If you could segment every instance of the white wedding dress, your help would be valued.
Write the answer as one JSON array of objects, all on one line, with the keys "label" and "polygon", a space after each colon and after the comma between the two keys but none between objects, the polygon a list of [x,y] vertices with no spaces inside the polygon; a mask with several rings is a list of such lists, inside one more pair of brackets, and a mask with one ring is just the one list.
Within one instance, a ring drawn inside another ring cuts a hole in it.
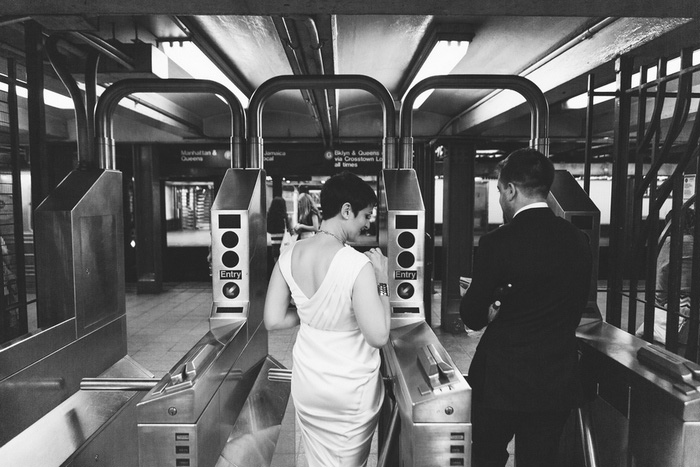
[{"label": "white wedding dress", "polygon": [[293,279],[291,260],[294,246],[280,256],[279,265],[296,304],[301,323],[293,349],[291,391],[309,467],[353,466],[365,466],[384,395],[383,385],[379,371],[380,363],[379,350],[370,346],[359,329],[352,307],[352,291],[356,277],[369,260],[365,255],[350,247],[345,247],[337,252],[321,285],[313,296],[307,298]]}]

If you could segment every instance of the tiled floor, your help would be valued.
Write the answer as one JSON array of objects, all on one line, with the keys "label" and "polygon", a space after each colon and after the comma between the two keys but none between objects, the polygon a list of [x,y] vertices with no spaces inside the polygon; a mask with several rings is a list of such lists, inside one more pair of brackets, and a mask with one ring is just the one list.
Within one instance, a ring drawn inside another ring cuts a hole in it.
[{"label": "tiled floor", "polygon": [[[153,295],[137,294],[134,286],[127,286],[126,301],[128,341],[128,354],[159,378],[166,374],[193,345],[209,330],[208,319],[212,302],[211,286],[207,283],[166,283],[162,293]],[[294,424],[293,406],[290,400],[282,425],[282,429],[272,463],[275,467],[307,467]],[[459,371],[466,374],[481,333],[457,334],[446,333],[438,326],[433,328],[436,335],[454,362]],[[291,352],[297,329],[269,332],[268,354],[287,368],[291,368]],[[376,466],[377,445],[375,436],[369,467]],[[440,310],[439,286],[433,300],[433,310]],[[599,306],[605,310],[605,296],[599,293]],[[433,315],[432,323],[439,323],[439,316]],[[508,467],[513,466],[512,455]],[[216,467],[230,467],[221,463]]]}]

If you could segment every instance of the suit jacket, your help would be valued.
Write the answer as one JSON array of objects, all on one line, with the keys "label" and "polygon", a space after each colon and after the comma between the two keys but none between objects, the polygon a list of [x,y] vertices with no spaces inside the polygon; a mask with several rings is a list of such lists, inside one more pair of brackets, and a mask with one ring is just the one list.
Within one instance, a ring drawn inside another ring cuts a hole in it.
[{"label": "suit jacket", "polygon": [[[473,389],[474,401],[490,408],[521,411],[565,410],[579,403],[582,394],[577,365],[577,344],[575,332],[586,304],[589,291],[592,259],[587,236],[565,219],[556,216],[548,208],[533,208],[521,212],[509,223],[481,237],[474,264],[472,283],[461,302],[460,313],[463,321],[469,328],[477,330],[488,325],[478,345],[468,373],[468,380]],[[502,302],[499,314],[491,323],[487,323],[488,307],[497,298]],[[495,296],[497,288],[512,283],[512,289],[503,297]]]}]

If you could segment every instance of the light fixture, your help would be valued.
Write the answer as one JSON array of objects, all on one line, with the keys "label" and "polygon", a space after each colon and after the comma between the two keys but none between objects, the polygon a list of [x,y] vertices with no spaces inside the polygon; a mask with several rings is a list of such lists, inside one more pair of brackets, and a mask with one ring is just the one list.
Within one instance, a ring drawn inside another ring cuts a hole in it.
[{"label": "light fixture", "polygon": [[[583,109],[587,107],[588,103],[588,93],[583,93],[569,99],[564,102],[562,108],[569,110]],[[680,71],[680,57],[675,57],[667,62],[665,75],[669,75]],[[594,93],[613,93],[616,89],[616,83],[612,82],[594,89]],[[646,82],[656,80],[658,76],[658,67],[655,65],[646,69]],[[641,81],[641,70],[632,75],[631,80],[631,87],[636,87],[640,85]],[[593,105],[605,102],[614,98],[612,94],[602,96],[594,96]],[[700,48],[694,50],[692,57],[692,66],[700,65]]]},{"label": "light fixture", "polygon": [[[585,109],[588,104],[588,93],[583,93],[569,99],[564,102],[562,106],[564,110],[570,110]],[[616,83],[614,82],[594,89],[594,93],[609,92],[614,92],[616,88]],[[593,100],[593,104],[596,105],[614,98],[613,94],[604,96],[594,96]]]},{"label": "light fixture", "polygon": [[[72,109],[74,108],[72,99],[68,97],[50,90],[44,88],[43,95],[45,104],[58,109]],[[28,98],[28,93],[27,88],[17,83],[16,88],[17,96],[21,98]],[[9,84],[0,81],[0,91],[9,92]]]},{"label": "light fixture", "polygon": [[169,58],[194,78],[199,79],[206,79],[215,81],[223,85],[230,90],[237,97],[244,108],[248,107],[248,98],[192,41],[185,41],[184,42],[172,43],[166,42],[162,43],[163,51]]},{"label": "light fixture", "polygon": [[[466,55],[469,45],[473,37],[472,33],[463,31],[463,26],[457,25],[438,25],[433,27],[420,47],[419,55],[415,59],[411,68],[418,71],[411,77],[411,72],[409,72],[410,85],[406,87],[406,92],[412,88],[415,84],[429,77],[450,74]],[[434,90],[430,89],[418,95],[413,104],[413,109],[419,109]]]},{"label": "light fixture", "polygon": [[[610,100],[615,97],[613,93],[616,91],[616,82],[612,82],[595,88],[594,93],[607,94],[594,96],[593,105],[596,105]],[[578,95],[567,100],[562,104],[563,109],[570,110],[585,109],[588,104],[588,93],[587,92]],[[641,81],[641,72],[637,72],[632,75],[631,80],[631,87],[635,87],[639,85]],[[647,77],[648,80],[652,80],[656,79],[656,66],[648,70]]]}]

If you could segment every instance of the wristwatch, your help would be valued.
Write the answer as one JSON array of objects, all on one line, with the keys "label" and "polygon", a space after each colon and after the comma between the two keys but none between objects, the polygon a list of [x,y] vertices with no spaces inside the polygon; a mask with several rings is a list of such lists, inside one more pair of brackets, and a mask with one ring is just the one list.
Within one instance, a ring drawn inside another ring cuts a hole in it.
[{"label": "wristwatch", "polygon": [[377,286],[377,290],[379,295],[382,296],[389,296],[388,286],[387,283],[378,283]]}]

